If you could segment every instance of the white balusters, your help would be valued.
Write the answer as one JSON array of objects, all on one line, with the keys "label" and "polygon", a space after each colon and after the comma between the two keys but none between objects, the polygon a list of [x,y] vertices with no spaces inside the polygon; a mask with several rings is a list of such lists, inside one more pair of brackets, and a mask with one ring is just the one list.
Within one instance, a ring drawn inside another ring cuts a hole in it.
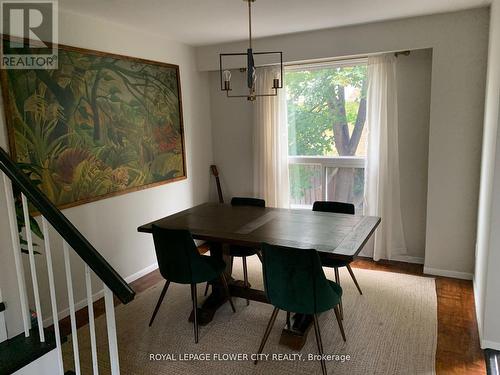
[{"label": "white balusters", "polygon": [[119,375],[120,373],[118,347],[116,329],[115,312],[114,307],[113,294],[111,290],[105,285],[104,286],[105,307],[106,313],[107,331],[108,335],[109,351],[111,370],[111,375]]},{"label": "white balusters", "polygon": [[[12,183],[8,177],[2,173],[6,196],[8,217],[18,285],[25,336],[29,338],[31,326],[28,298],[25,277],[18,227],[16,209],[13,193]],[[64,375],[64,368],[57,301],[56,296],[56,284],[49,229],[50,225],[46,218],[42,216],[41,221],[44,240],[44,250],[46,258],[50,296],[50,301],[55,337],[58,362],[58,375]],[[26,196],[21,194],[24,218],[25,234],[28,247],[28,256],[33,288],[34,301],[38,323],[40,342],[45,341],[37,272],[34,247],[29,212],[29,204]],[[70,245],[63,239],[63,252],[71,326],[74,361],[74,370],[77,375],[81,375],[80,358],[77,329],[75,300],[70,259]],[[111,375],[120,375],[120,370],[113,293],[104,283],[104,292]],[[91,280],[91,269],[87,264],[83,263],[85,270],[86,295],[88,311],[93,373],[94,375],[98,375],[99,371],[96,330]],[[5,335],[4,330],[0,326],[0,342]],[[0,315],[0,325],[2,324]]]},{"label": "white balusters", "polygon": [[22,202],[24,218],[26,239],[28,244],[28,252],[32,283],[35,302],[35,307],[37,318],[40,341],[45,342],[43,323],[39,291],[37,274],[34,255],[33,241],[32,236],[30,220],[28,203],[26,198],[24,194],[22,194]]},{"label": "white balusters", "polygon": [[[8,217],[18,285],[25,336],[29,338],[31,326],[28,297],[18,227],[15,198],[13,194],[12,182],[4,173],[0,172],[2,174],[6,197]],[[64,368],[58,310],[56,295],[56,281],[50,241],[50,225],[47,219],[42,216],[41,221],[44,240],[44,250],[47,263],[48,282],[49,286],[51,311],[53,319],[58,365],[58,375],[64,375]],[[26,240],[28,247],[28,256],[33,286],[33,294],[38,323],[40,341],[45,342],[43,322],[33,239],[29,210],[29,205],[26,195],[21,195]],[[74,370],[77,375],[81,375],[80,358],[77,329],[75,300],[69,250],[69,244],[63,239],[63,253],[70,315],[74,363]],[[113,293],[104,283],[104,294],[111,375],[120,375],[120,370]],[[85,271],[85,280],[90,334],[93,375],[99,375],[99,370],[95,317],[93,303],[91,277],[92,273],[90,267],[84,263]],[[0,342],[7,337],[4,325],[2,321],[3,316],[0,312]],[[0,302],[3,293],[0,289]]]},{"label": "white balusters", "polygon": [[28,301],[24,271],[21,255],[21,250],[18,231],[16,211],[11,180],[3,173],[4,188],[6,196],[7,208],[10,228],[13,254],[14,258],[17,276],[17,280],[20,298],[21,312],[23,316],[23,321],[25,336],[29,338],[29,331],[31,327],[30,315],[28,308]]},{"label": "white balusters", "polygon": [[94,314],[92,293],[91,280],[91,271],[89,266],[85,263],[85,274],[87,297],[88,312],[89,322],[89,326],[91,342],[91,348],[93,368],[93,374],[98,375],[98,368],[97,349],[95,327]]},{"label": "white balusters", "polygon": [[44,238],[44,249],[46,256],[48,276],[53,321],[55,338],[56,342],[56,348],[58,357],[59,375],[64,375],[64,368],[62,356],[61,344],[58,313],[56,298],[56,294],[52,260],[50,243],[49,232],[49,224],[43,216],[42,218],[42,227]]},{"label": "white balusters", "polygon": [[65,265],[66,277],[68,293],[68,300],[69,304],[71,325],[72,335],[73,353],[74,357],[75,371],[76,375],[81,375],[80,366],[79,352],[76,319],[76,315],[73,291],[72,278],[71,268],[69,254],[69,245],[63,240],[63,252]]}]

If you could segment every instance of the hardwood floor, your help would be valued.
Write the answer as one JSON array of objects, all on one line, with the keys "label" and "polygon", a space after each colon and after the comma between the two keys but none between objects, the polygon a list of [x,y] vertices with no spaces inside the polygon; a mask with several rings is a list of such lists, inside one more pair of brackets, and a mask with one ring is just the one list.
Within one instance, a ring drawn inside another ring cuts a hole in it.
[{"label": "hardwood floor", "polygon": [[[471,281],[432,276],[436,278],[436,289],[438,305],[438,337],[436,359],[436,368],[437,374],[462,374],[467,375],[486,374],[485,360],[483,352],[480,348],[474,304],[473,290]],[[360,258],[352,264],[353,268],[360,268],[425,276],[421,265],[390,261],[383,261],[375,262],[369,259]],[[137,293],[142,292],[159,282],[163,280],[158,269],[130,284]],[[88,323],[87,308],[77,311],[77,326],[81,327]],[[68,335],[71,331],[69,318],[65,318],[61,322],[61,335]],[[96,317],[104,313],[104,302],[102,298],[94,304],[94,308]],[[115,300],[115,304],[119,304],[119,301]]]},{"label": "hardwood floor", "polygon": [[[465,374],[469,375],[486,374],[485,360],[483,352],[480,348],[474,303],[473,289],[471,281],[435,276],[430,276],[436,278],[436,289],[438,305],[438,337],[436,359],[436,374]],[[367,259],[358,259],[353,263],[353,267],[410,274],[424,276],[422,265],[389,261],[381,261],[377,262]]]}]

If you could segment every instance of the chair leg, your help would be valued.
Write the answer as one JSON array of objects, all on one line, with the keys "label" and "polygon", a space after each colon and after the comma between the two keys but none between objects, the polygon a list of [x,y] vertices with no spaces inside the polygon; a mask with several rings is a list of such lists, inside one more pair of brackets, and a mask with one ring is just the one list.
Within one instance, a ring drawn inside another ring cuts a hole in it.
[{"label": "chair leg", "polygon": [[287,328],[290,329],[291,329],[291,325],[290,312],[287,311],[286,322]]},{"label": "chair leg", "polygon": [[[246,257],[242,257],[243,268],[244,278],[244,284],[245,288],[249,288],[248,276],[247,263]],[[247,306],[249,305],[249,301],[248,299],[246,300]]]},{"label": "chair leg", "polygon": [[339,307],[337,304],[334,308],[335,315],[341,332],[342,337],[345,343],[346,339],[345,332],[343,326],[342,319],[340,315]]},{"label": "chair leg", "polygon": [[204,296],[207,296],[209,288],[209,282],[207,282],[206,284],[205,293],[204,291]]},{"label": "chair leg", "polygon": [[361,289],[353,272],[352,269],[349,264],[346,267],[352,278],[360,294],[361,296],[362,294],[362,293]]},{"label": "chair leg", "polygon": [[[272,329],[276,319],[279,310],[276,306],[273,311],[270,319],[267,326],[263,337],[257,354],[261,354]],[[256,365],[259,359],[255,359],[254,364]],[[257,358],[259,357],[258,355]]]},{"label": "chair leg", "polygon": [[193,305],[194,325],[194,329],[195,343],[198,343],[198,323],[197,302],[197,291],[196,284],[192,283],[194,284],[191,284],[191,293]]},{"label": "chair leg", "polygon": [[226,278],[223,272],[221,275],[221,279],[226,293],[232,309],[234,314],[236,311],[235,306],[234,306],[231,295],[230,294]]},{"label": "chair leg", "polygon": [[321,357],[321,366],[323,375],[327,375],[326,363],[325,362],[324,358],[322,358],[323,354],[323,348],[320,330],[318,321],[317,317],[317,313],[313,315],[314,321],[314,326],[317,344],[319,353]]},{"label": "chair leg", "polygon": [[152,316],[149,323],[149,327],[151,326],[156,316],[159,309],[164,298],[170,283],[169,279],[168,281],[167,279],[163,288],[158,301],[155,308]]},{"label": "chair leg", "polygon": [[[334,268],[335,277],[335,281],[340,287],[340,278],[339,271],[337,267]],[[342,299],[340,299],[340,304],[339,302],[340,310],[340,314],[342,320],[343,318],[343,312]]]}]

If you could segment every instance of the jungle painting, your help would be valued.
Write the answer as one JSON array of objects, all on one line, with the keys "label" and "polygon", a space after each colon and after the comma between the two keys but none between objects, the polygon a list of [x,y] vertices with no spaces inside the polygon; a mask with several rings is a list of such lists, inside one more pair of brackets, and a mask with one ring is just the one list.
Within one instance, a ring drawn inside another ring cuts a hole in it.
[{"label": "jungle painting", "polygon": [[1,75],[2,87],[10,146],[12,156],[39,187],[60,209],[127,192],[186,178],[181,97],[178,66],[59,45],[57,70],[2,70]]}]

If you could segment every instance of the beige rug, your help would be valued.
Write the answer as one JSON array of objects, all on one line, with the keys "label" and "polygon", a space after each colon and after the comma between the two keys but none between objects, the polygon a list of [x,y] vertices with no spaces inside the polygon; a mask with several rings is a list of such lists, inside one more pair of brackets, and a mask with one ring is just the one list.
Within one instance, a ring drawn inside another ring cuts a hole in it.
[{"label": "beige rug", "polygon": [[[256,352],[272,310],[272,306],[252,301],[248,307],[243,299],[234,299],[237,311],[234,315],[228,304],[219,309],[213,321],[208,326],[200,327],[200,342],[194,345],[193,327],[187,320],[191,307],[189,286],[171,284],[162,306],[152,327],[147,327],[150,317],[163,285],[161,283],[138,295],[131,304],[119,306],[116,311],[120,357],[121,374],[204,374],[322,374],[319,362],[307,359],[308,353],[317,354],[314,330],[310,331],[306,345],[298,354],[302,354],[301,359],[272,360],[271,354],[293,354],[297,353],[277,344],[285,319],[285,312],[280,312],[263,353],[270,354],[269,361],[262,361],[256,366],[244,357]],[[344,325],[348,343],[343,343],[333,311],[324,313],[319,318],[325,354],[339,355],[326,363],[329,374],[434,374],[437,333],[437,302],[434,279],[394,273],[354,269],[364,295],[359,295],[346,270],[341,270],[341,278],[344,291]],[[109,374],[109,360],[108,355],[105,316],[96,319],[100,374]],[[82,374],[92,374],[89,333],[88,326],[78,330]],[[248,259],[250,281],[253,287],[262,288],[260,263],[256,256]],[[73,369],[71,341],[64,345],[65,368]],[[180,356],[185,354],[212,355],[210,360],[181,360]],[[224,355],[241,353],[243,361],[225,360]],[[241,263],[235,260],[235,275],[241,279]],[[150,356],[155,354],[159,356],[164,355],[165,360],[150,360]],[[200,304],[203,299],[204,286],[198,288]],[[333,270],[325,269],[327,276],[333,278]]]}]

